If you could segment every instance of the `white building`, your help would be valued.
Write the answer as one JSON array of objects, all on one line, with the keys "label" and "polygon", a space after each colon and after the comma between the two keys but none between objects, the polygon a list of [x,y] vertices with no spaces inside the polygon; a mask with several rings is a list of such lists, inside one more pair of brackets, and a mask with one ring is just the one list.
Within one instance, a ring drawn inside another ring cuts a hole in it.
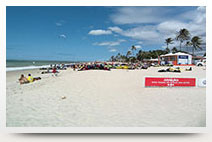
[{"label": "white building", "polygon": [[160,56],[160,64],[165,64],[180,65],[191,65],[192,63],[192,55],[180,52],[176,52],[178,53],[170,53],[163,55]]}]

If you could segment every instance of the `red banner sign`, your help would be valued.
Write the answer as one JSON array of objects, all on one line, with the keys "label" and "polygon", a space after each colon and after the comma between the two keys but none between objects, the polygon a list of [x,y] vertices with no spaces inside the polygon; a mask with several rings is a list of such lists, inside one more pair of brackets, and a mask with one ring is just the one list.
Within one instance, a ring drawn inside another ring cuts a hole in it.
[{"label": "red banner sign", "polygon": [[145,87],[152,87],[156,86],[161,87],[177,87],[175,86],[182,87],[192,87],[196,86],[196,79],[194,78],[170,78],[154,77],[146,77],[145,80]]}]

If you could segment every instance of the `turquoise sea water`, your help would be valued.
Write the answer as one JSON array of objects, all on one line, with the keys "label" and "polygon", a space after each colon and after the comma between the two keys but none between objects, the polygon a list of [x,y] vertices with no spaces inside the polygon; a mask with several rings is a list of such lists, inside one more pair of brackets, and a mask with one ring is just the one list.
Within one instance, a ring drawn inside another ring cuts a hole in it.
[{"label": "turquoise sea water", "polygon": [[40,66],[54,64],[65,64],[72,63],[74,62],[66,61],[43,61],[27,60],[7,60],[6,63],[6,67],[19,67],[34,66]]},{"label": "turquoise sea water", "polygon": [[71,61],[47,61],[39,60],[41,61],[35,60],[7,60],[6,63],[6,70],[9,71],[24,70],[28,69],[32,69],[44,67],[47,67],[52,64],[52,65],[57,64],[70,64],[75,62]]}]

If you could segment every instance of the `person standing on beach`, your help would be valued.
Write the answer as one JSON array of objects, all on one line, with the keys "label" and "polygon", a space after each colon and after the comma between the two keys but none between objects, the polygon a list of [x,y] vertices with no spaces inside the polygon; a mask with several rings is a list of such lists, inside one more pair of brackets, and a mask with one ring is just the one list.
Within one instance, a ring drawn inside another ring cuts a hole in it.
[{"label": "person standing on beach", "polygon": [[56,67],[54,67],[52,71],[53,75],[56,76],[57,76],[56,72],[57,73]]},{"label": "person standing on beach", "polygon": [[73,68],[74,72],[76,69],[76,65],[74,63]]}]

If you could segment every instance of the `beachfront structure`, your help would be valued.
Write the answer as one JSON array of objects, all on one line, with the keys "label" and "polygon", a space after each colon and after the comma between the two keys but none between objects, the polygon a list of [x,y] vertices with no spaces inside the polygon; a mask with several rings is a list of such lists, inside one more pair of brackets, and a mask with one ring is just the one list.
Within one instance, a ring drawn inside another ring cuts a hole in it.
[{"label": "beachfront structure", "polygon": [[160,61],[158,62],[162,65],[168,64],[177,65],[191,65],[192,63],[192,55],[180,52],[176,52],[178,53],[170,53],[163,55],[162,54],[159,58]]},{"label": "beachfront structure", "polygon": [[198,62],[204,62],[202,61],[206,60],[206,56],[193,56],[192,59],[192,63],[195,64]]}]

